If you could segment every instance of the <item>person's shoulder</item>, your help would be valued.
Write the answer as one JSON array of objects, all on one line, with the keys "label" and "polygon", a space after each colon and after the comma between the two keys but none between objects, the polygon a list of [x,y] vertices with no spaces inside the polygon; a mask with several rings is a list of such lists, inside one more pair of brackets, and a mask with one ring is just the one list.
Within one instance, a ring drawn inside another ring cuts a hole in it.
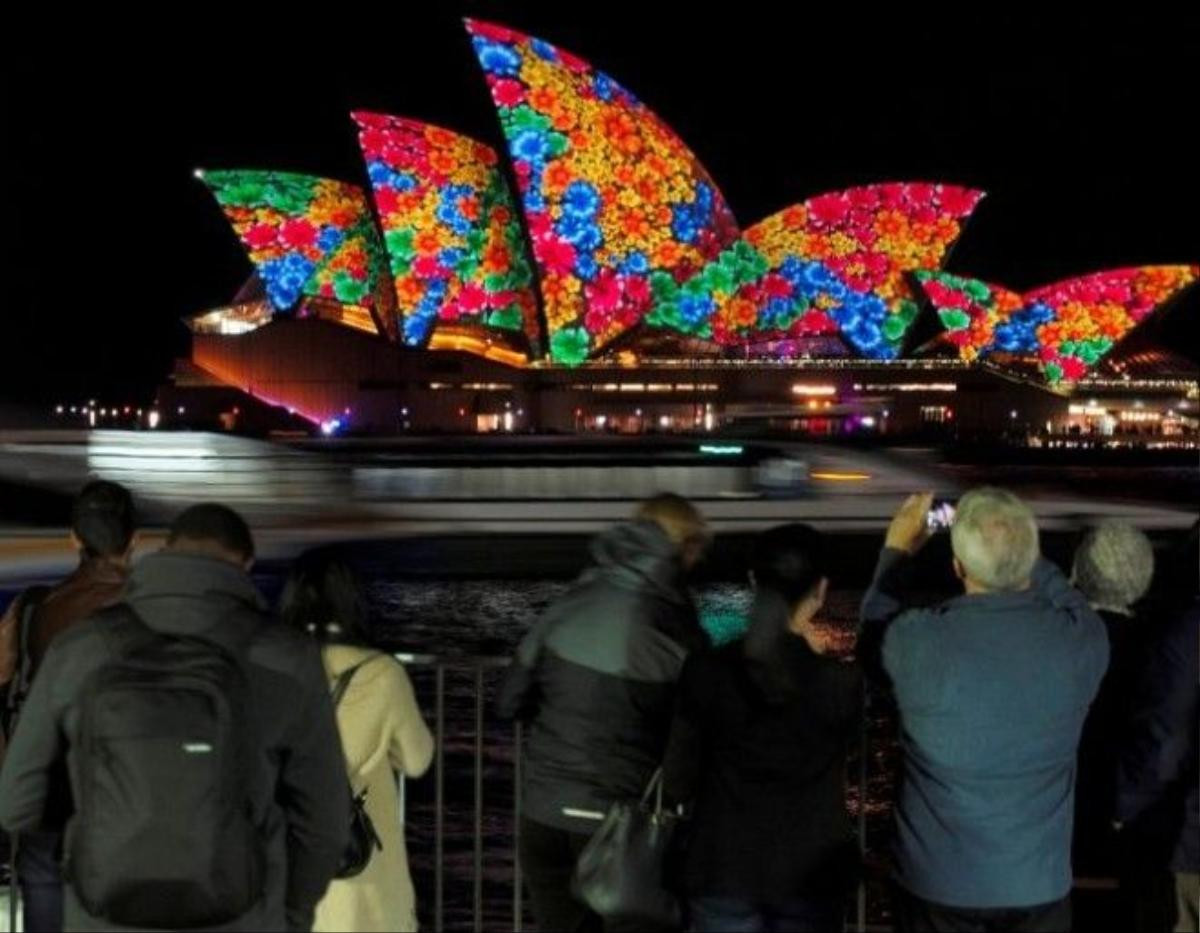
[{"label": "person's shoulder", "polygon": [[406,670],[401,662],[391,653],[376,648],[366,647],[362,649],[363,655],[356,678],[361,678],[362,683],[400,683],[408,679]]},{"label": "person's shoulder", "polygon": [[902,612],[894,618],[888,628],[887,635],[889,639],[906,638],[917,636],[928,636],[933,628],[946,623],[965,610],[952,601],[933,606],[908,609]]},{"label": "person's shoulder", "polygon": [[96,612],[65,628],[50,643],[48,650],[54,652],[57,657],[69,656],[79,652],[91,652],[111,641],[111,637],[106,628],[123,623],[128,616],[117,607],[111,607]]},{"label": "person's shoulder", "polygon": [[282,623],[265,613],[255,611],[247,614],[244,624],[253,625],[255,629],[248,642],[248,656],[253,663],[285,673],[309,675],[314,668],[320,669],[320,657],[319,646],[312,638]]}]

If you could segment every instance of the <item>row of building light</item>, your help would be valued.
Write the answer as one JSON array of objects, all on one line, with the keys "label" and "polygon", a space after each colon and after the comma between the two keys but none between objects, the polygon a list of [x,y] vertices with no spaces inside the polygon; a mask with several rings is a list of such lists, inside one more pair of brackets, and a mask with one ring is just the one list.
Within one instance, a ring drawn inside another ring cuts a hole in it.
[{"label": "row of building light", "polygon": [[[59,404],[54,407],[53,412],[57,417],[64,418],[72,417],[85,419],[90,427],[96,427],[100,422],[134,419],[145,424],[149,429],[156,429],[162,422],[162,412],[157,408],[136,408],[132,405],[118,406],[98,405],[95,400],[89,400],[88,404],[73,405]],[[177,415],[182,416],[186,414],[186,407],[181,405],[176,408]]]}]

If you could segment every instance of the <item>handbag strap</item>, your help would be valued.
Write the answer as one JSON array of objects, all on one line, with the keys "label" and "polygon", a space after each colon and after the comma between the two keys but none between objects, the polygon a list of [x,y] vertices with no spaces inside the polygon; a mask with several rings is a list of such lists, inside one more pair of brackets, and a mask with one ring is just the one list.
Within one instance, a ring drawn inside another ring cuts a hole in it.
[{"label": "handbag strap", "polygon": [[372,657],[362,661],[339,674],[331,690],[331,698],[334,709],[338,707],[357,671],[376,658]]},{"label": "handbag strap", "polygon": [[649,803],[652,795],[655,799],[654,814],[660,816],[663,812],[663,769],[660,765],[651,775],[641,799],[641,805],[644,809]]}]

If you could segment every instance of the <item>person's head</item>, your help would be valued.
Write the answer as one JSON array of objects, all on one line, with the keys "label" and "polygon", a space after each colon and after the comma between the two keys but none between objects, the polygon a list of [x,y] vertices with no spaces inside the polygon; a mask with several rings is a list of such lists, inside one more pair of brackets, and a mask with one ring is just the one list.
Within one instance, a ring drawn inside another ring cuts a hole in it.
[{"label": "person's head", "polygon": [[821,534],[809,525],[795,523],[775,527],[761,534],[754,542],[750,573],[757,596],[770,594],[777,598],[787,610],[787,628],[796,632],[818,612],[824,603],[828,581]]},{"label": "person's head", "polygon": [[653,522],[658,525],[677,548],[685,569],[693,567],[703,555],[710,541],[710,534],[703,516],[687,499],[672,493],[662,493],[642,502],[635,511],[634,520]]},{"label": "person's head", "polygon": [[1013,493],[994,487],[980,487],[967,492],[958,502],[950,533],[955,571],[968,593],[1018,591],[1028,588],[1033,568],[1039,555],[1039,541],[1036,520],[1030,507]]},{"label": "person's head", "polygon": [[84,559],[103,559],[127,563],[135,541],[135,517],[133,500],[128,490],[119,484],[102,480],[94,480],[85,485],[73,503],[71,539]]},{"label": "person's head", "polygon": [[366,602],[357,578],[348,566],[327,549],[319,549],[302,554],[294,563],[281,595],[279,603],[280,617],[285,624],[310,635],[323,643],[365,644]]},{"label": "person's head", "polygon": [[249,527],[237,512],[225,506],[213,502],[190,507],[180,514],[170,526],[165,549],[169,551],[217,558],[249,570],[254,560],[254,543]]},{"label": "person's head", "polygon": [[1073,581],[1094,608],[1126,613],[1149,589],[1154,571],[1154,553],[1151,543],[1144,533],[1126,522],[1108,519],[1089,530],[1075,552],[1072,574]]},{"label": "person's head", "polygon": [[805,524],[788,524],[771,529],[758,536],[753,547],[750,573],[754,594],[743,650],[749,676],[769,702],[779,702],[796,689],[798,684],[791,654],[786,650],[790,636],[801,636],[815,650],[813,618],[823,605],[828,583],[820,534]]}]

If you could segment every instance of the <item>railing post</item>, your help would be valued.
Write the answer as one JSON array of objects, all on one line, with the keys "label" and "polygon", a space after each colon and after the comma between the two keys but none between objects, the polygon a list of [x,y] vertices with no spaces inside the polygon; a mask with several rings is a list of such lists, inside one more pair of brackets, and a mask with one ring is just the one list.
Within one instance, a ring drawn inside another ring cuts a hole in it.
[{"label": "railing post", "polygon": [[520,857],[522,802],[522,762],[523,724],[518,720],[515,725],[514,736],[514,790],[513,869],[513,933],[523,933],[523,881]]},{"label": "railing post", "polygon": [[435,756],[435,888],[434,929],[440,933],[444,930],[444,775],[445,713],[445,667],[440,663],[436,665],[435,684],[436,695],[435,728],[436,737]]},{"label": "railing post", "polygon": [[10,837],[9,881],[8,886],[9,892],[8,914],[9,930],[15,932],[18,928],[18,917],[20,910],[20,889],[17,866],[17,855],[20,842],[18,833],[13,833]]},{"label": "railing post", "polygon": [[860,862],[863,866],[857,893],[857,910],[856,925],[858,933],[865,933],[867,921],[867,880],[865,870],[867,847],[867,802],[868,756],[869,747],[868,734],[870,691],[864,681],[859,743],[859,772],[858,776],[859,794],[859,804],[857,818],[857,824],[860,855]]},{"label": "railing post", "polygon": [[475,669],[475,739],[474,762],[474,789],[473,916],[475,933],[482,933],[483,926],[483,807],[484,687],[484,671],[482,663],[477,663]]}]

